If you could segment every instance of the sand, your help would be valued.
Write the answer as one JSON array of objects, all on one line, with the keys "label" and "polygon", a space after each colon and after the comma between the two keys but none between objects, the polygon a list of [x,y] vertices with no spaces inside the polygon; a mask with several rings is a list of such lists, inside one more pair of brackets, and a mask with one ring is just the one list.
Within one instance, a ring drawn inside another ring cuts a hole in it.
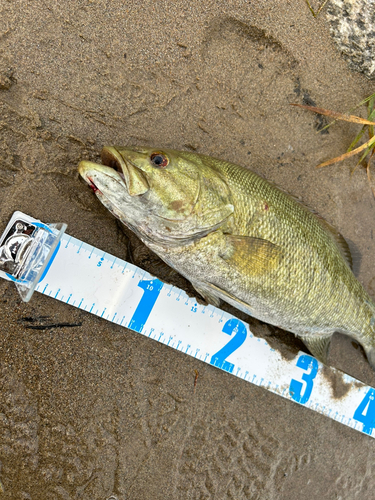
[{"label": "sand", "polygon": [[[375,300],[374,227],[375,203],[363,168],[351,175],[355,159],[317,171],[316,164],[345,152],[359,127],[342,122],[323,134],[317,132],[322,119],[288,104],[305,102],[340,111],[348,110],[375,90],[372,83],[361,74],[352,72],[332,41],[324,11],[314,19],[303,0],[251,0],[174,2],[81,0],[74,2],[2,0],[0,20],[0,230],[4,229],[13,211],[21,210],[46,222],[66,221],[70,234],[126,260],[132,258],[138,266],[191,292],[190,285],[149,252],[135,237],[121,227],[79,179],[76,168],[81,159],[97,160],[102,145],[151,145],[193,150],[245,165],[305,201],[341,231],[356,252],[356,275]],[[8,500],[130,500],[228,499],[297,500],[301,498],[338,499],[374,498],[375,440],[331,420],[123,328],[37,293],[29,304],[22,303],[13,285],[0,281],[0,498]],[[329,363],[373,385],[375,378],[361,350],[347,338],[336,335]],[[253,332],[271,339],[278,348],[293,350],[304,348],[292,335],[251,320]],[[30,327],[63,323],[80,325],[40,329]],[[195,369],[200,372],[194,392]]]}]

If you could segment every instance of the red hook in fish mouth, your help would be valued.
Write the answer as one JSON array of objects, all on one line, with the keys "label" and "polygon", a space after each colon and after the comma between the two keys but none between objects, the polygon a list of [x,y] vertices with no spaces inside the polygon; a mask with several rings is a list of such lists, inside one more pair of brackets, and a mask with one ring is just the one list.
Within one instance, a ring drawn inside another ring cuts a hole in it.
[{"label": "red hook in fish mouth", "polygon": [[87,177],[87,179],[89,182],[89,186],[94,192],[95,194],[98,190],[100,193],[100,191],[90,177]]}]

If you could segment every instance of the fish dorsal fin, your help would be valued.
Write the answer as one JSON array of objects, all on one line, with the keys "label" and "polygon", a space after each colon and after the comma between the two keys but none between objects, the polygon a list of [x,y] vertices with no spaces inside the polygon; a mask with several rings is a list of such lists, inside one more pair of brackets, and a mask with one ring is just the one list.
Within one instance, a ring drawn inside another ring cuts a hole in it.
[{"label": "fish dorsal fin", "polygon": [[245,272],[250,275],[255,276],[260,276],[276,268],[278,265],[282,256],[282,249],[277,245],[267,240],[259,238],[244,236],[226,235],[225,239],[226,243],[226,253],[220,256],[229,264],[240,272]]},{"label": "fish dorsal fin", "polygon": [[328,231],[331,236],[336,244],[340,252],[344,259],[347,263],[351,270],[353,270],[353,260],[351,252],[347,242],[346,241],[343,236],[339,233],[337,229],[329,223],[318,213],[313,209],[307,205],[298,198],[285,191],[284,191],[287,195],[304,208],[311,213],[316,217],[323,228]]},{"label": "fish dorsal fin", "polygon": [[341,234],[330,224],[327,221],[317,214],[316,215],[320,223],[324,228],[328,230],[341,253],[343,257],[349,266],[352,271],[353,269],[353,260],[351,252],[347,242]]}]

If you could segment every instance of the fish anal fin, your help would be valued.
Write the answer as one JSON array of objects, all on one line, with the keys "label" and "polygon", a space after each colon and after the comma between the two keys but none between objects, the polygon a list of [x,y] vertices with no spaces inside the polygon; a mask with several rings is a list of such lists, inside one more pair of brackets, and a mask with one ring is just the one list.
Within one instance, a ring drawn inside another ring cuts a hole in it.
[{"label": "fish anal fin", "polygon": [[220,305],[220,298],[218,297],[217,296],[209,285],[202,284],[192,283],[193,286],[198,293],[198,294],[202,296],[206,302],[215,306],[215,307],[219,307]]},{"label": "fish anal fin", "polygon": [[331,342],[332,338],[331,334],[327,336],[319,336],[308,338],[304,337],[300,337],[313,356],[324,364],[327,364],[328,355]]},{"label": "fish anal fin", "polygon": [[282,257],[282,249],[277,245],[267,240],[259,238],[244,236],[226,235],[226,243],[227,251],[221,256],[227,263],[235,268],[240,272],[245,272],[251,276],[261,275],[274,269],[278,266]]}]

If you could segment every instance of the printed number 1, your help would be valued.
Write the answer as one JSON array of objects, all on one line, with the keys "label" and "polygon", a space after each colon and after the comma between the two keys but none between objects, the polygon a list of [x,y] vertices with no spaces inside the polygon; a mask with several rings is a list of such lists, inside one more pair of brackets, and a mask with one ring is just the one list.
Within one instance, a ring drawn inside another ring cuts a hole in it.
[{"label": "printed number 1", "polygon": [[141,332],[153,308],[163,286],[163,283],[157,279],[151,280],[143,280],[139,281],[138,286],[144,290],[143,295],[129,323],[128,327],[134,331]]},{"label": "printed number 1", "polygon": [[229,362],[225,359],[243,344],[245,340],[247,335],[247,331],[245,325],[239,320],[235,318],[232,318],[225,323],[222,330],[225,333],[229,335],[235,334],[224,347],[212,356],[210,363],[211,364],[224,370],[232,374],[235,365]]},{"label": "printed number 1", "polygon": [[296,365],[301,368],[305,370],[309,370],[308,372],[302,374],[302,381],[304,379],[306,386],[304,391],[302,395],[302,389],[303,385],[302,382],[292,379],[289,388],[289,392],[293,400],[301,404],[305,404],[309,399],[311,395],[313,387],[313,380],[316,376],[318,371],[318,361],[314,358],[308,355],[303,354],[299,357]]},{"label": "printed number 1", "polygon": [[[353,417],[356,420],[363,423],[363,432],[371,435],[373,430],[375,426],[375,389],[370,388],[365,397],[356,410]],[[367,411],[364,413],[365,409]]]}]

